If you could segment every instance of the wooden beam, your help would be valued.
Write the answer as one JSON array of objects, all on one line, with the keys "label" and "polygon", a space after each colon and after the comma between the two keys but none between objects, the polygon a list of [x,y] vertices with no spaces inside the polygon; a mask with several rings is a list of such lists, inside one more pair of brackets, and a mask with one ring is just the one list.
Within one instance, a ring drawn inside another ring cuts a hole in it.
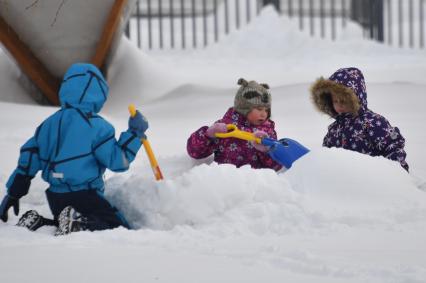
[{"label": "wooden beam", "polygon": [[111,9],[107,20],[104,26],[102,34],[99,41],[98,41],[95,54],[91,61],[95,65],[99,68],[103,67],[105,59],[110,49],[113,37],[117,28],[119,24],[122,13],[124,8],[127,3],[127,0],[116,0],[113,5]]},{"label": "wooden beam", "polygon": [[58,92],[60,83],[60,79],[54,77],[40,61],[36,57],[26,45],[20,39],[13,29],[6,23],[0,15],[0,41],[3,45],[13,57],[21,69],[41,91],[51,104],[59,105]]}]

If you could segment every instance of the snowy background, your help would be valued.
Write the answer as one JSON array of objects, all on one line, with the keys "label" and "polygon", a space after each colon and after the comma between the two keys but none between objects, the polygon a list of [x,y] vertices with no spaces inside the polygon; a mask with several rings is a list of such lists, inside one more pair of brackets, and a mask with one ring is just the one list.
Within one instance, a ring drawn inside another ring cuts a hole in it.
[{"label": "snowy background", "polygon": [[[149,120],[150,126],[147,134],[165,178],[162,182],[155,181],[143,148],[129,171],[121,174],[106,173],[106,196],[121,210],[136,229],[126,230],[122,228],[101,232],[81,232],[62,237],[53,237],[53,227],[44,227],[35,233],[13,226],[19,218],[10,213],[9,223],[0,223],[0,282],[7,282],[328,282],[426,282],[426,135],[424,106],[426,102],[426,51],[393,48],[362,39],[362,32],[351,23],[336,42],[312,38],[308,34],[297,31],[297,23],[277,15],[273,9],[267,8],[250,25],[203,50],[142,52],[131,42],[123,38],[116,57],[109,70],[110,96],[101,114],[114,124],[118,133],[127,128],[127,105],[134,102]],[[220,118],[232,104],[240,77],[269,83],[273,98],[272,115],[279,137],[290,137],[310,148],[311,152],[295,163],[293,168],[285,173],[213,164],[210,158],[194,161],[186,153],[186,140],[193,131]],[[329,77],[338,67],[359,67],[366,77],[369,107],[388,118],[392,125],[398,126],[405,138],[410,174],[406,173],[397,163],[378,157],[374,158],[350,151],[321,148],[322,139],[331,120],[315,111],[309,97],[309,85],[320,76]],[[4,188],[10,174],[16,165],[20,147],[46,117],[58,109],[34,104],[19,83],[19,71],[0,48],[0,186]],[[29,209],[35,209],[45,216],[51,216],[44,195],[46,185],[38,175],[33,181],[30,193],[21,200],[21,214]]]}]

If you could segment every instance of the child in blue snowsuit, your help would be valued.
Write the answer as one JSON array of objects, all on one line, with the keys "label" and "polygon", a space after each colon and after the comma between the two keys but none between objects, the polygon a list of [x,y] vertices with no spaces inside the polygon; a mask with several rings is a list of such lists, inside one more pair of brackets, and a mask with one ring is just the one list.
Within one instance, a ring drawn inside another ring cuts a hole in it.
[{"label": "child in blue snowsuit", "polygon": [[21,148],[18,165],[7,182],[7,193],[0,206],[0,217],[5,223],[8,218],[8,209],[13,206],[15,214],[19,215],[19,199],[27,194],[31,183],[38,171],[42,171],[42,178],[50,184],[46,192],[47,200],[54,218],[50,220],[42,217],[34,210],[29,211],[22,216],[17,225],[26,227],[31,230],[35,230],[43,225],[54,225],[59,226],[55,234],[60,235],[82,230],[102,230],[123,226],[129,228],[129,225],[121,213],[105,199],[103,174],[107,168],[115,172],[126,171],[136,155],[141,145],[141,139],[149,125],[146,120],[138,111],[136,116],[129,118],[129,129],[121,133],[119,140],[116,140],[114,127],[97,114],[101,109],[108,96],[109,88],[101,72],[93,64],[77,63],[70,67],[64,76],[59,93],[61,109],[49,117],[39,125],[34,134]]}]

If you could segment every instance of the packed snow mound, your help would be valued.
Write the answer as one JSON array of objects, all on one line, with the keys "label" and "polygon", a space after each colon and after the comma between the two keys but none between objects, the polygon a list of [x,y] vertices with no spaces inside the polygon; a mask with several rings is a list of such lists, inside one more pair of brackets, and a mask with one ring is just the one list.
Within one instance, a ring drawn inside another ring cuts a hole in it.
[{"label": "packed snow mound", "polygon": [[106,111],[112,108],[125,107],[130,103],[134,103],[138,105],[144,104],[153,99],[158,98],[182,84],[182,76],[177,70],[171,69],[167,66],[160,64],[144,53],[140,52],[138,48],[125,37],[123,37],[120,44],[114,59],[108,72],[108,82],[110,85],[110,96],[105,106]]},{"label": "packed snow mound", "polygon": [[[311,231],[349,226],[395,226],[400,224],[426,220],[426,195],[415,187],[410,176],[395,162],[380,157],[375,158],[346,150],[322,148],[311,152],[298,160],[290,170],[278,173],[269,169],[252,169],[248,165],[237,169],[234,165],[210,163],[196,165],[190,168],[190,162],[180,168],[182,172],[174,172],[172,178],[166,175],[164,181],[155,182],[152,176],[136,174],[127,179],[121,176],[115,176],[107,181],[107,195],[123,212],[135,228],[149,228],[157,230],[169,230],[179,226],[186,225],[199,229],[206,229],[232,233],[249,233],[260,234],[271,233],[279,235],[304,231]],[[180,165],[185,158],[181,156]],[[134,171],[144,171],[138,168]]]},{"label": "packed snow mound", "polygon": [[346,199],[341,205],[346,208],[349,206],[359,207],[359,203],[370,204],[370,200],[380,199],[382,203],[378,206],[384,206],[388,205],[387,200],[399,199],[408,192],[417,190],[413,183],[411,178],[407,172],[401,167],[399,163],[380,156],[374,157],[356,152],[339,148],[322,148],[308,154],[295,163],[295,168],[288,171],[286,175],[294,186],[295,190],[308,195],[331,200],[334,196],[338,196],[340,202],[344,198]]}]

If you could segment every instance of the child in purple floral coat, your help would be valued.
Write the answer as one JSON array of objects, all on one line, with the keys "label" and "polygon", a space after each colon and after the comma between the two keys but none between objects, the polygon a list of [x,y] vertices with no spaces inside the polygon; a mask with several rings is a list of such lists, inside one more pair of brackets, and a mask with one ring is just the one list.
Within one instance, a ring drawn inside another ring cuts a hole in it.
[{"label": "child in purple floral coat", "polygon": [[271,114],[271,96],[269,91],[269,87],[265,84],[259,84],[254,81],[247,81],[243,79],[239,79],[237,84],[241,85],[235,97],[233,108],[229,108],[223,117],[210,126],[203,126],[192,134],[187,141],[187,150],[189,155],[196,159],[202,159],[214,154],[214,160],[220,164],[226,163],[233,164],[238,167],[249,164],[253,168],[270,168],[278,171],[283,167],[276,162],[269,156],[267,152],[269,148],[263,145],[248,141],[234,138],[216,138],[215,133],[227,133],[227,124],[235,124],[240,130],[254,133],[256,137],[268,137],[276,139],[275,124],[270,118]]},{"label": "child in purple floral coat", "polygon": [[370,110],[367,106],[367,96],[366,87],[363,75],[359,69],[351,67],[339,69],[328,79],[320,78],[312,85],[311,94],[314,103],[318,110],[332,117],[336,120],[328,127],[328,131],[323,141],[323,146],[330,147],[344,148],[373,156],[382,156],[400,163],[403,168],[408,171],[409,167],[405,159],[407,154],[404,150],[405,140],[397,127],[392,127],[386,118]]}]

